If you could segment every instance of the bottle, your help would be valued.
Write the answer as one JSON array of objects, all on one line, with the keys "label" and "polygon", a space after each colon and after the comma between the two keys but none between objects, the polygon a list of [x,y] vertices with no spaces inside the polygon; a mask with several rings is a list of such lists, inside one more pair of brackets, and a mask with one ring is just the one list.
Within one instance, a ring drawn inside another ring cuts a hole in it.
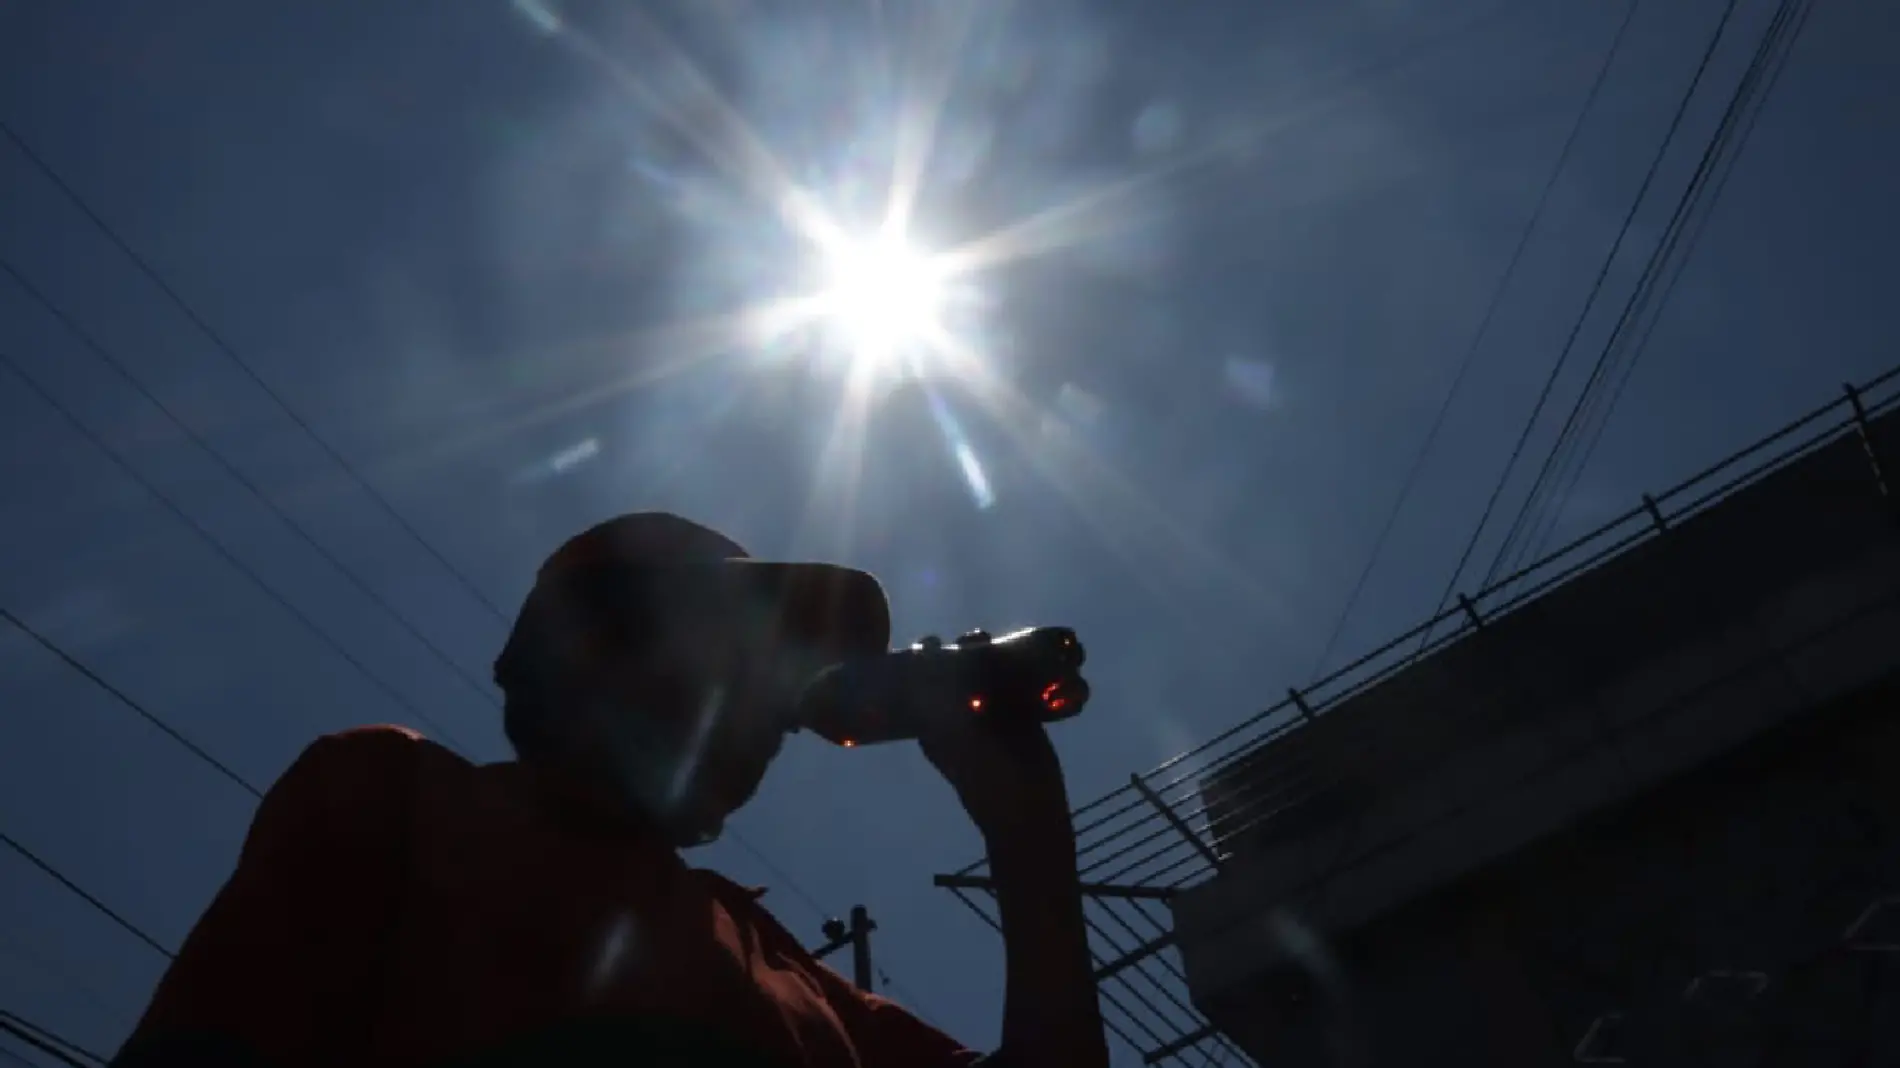
[{"label": "bottle", "polygon": [[1079,671],[1087,656],[1075,633],[1067,627],[1035,627],[993,637],[983,630],[971,631],[948,645],[933,637],[882,655],[841,662],[821,672],[804,690],[797,705],[796,725],[845,748],[915,738],[927,728],[933,716],[970,715],[993,721],[1025,719],[1051,723],[1080,713],[1090,691]]}]

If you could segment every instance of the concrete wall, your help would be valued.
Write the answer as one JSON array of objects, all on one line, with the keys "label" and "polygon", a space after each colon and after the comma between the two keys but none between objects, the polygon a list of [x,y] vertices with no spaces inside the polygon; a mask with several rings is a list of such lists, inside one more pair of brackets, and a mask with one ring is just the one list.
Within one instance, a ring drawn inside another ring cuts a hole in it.
[{"label": "concrete wall", "polygon": [[[1900,529],[1857,440],[1846,438],[1524,608],[1337,709],[1265,751],[1240,783],[1211,784],[1210,809],[1237,789],[1319,799],[1222,841],[1229,858],[1215,879],[1178,897],[1173,911],[1184,965],[1198,1002],[1271,969],[1285,951],[1265,918],[1289,908],[1323,933],[1345,932],[1587,817],[1692,769],[1749,739],[1900,668]],[[1878,429],[1886,454],[1899,456],[1900,421],[1889,417]]]},{"label": "concrete wall", "polygon": [[[1262,1065],[1290,1068],[1344,1064],[1521,1068],[1577,1063],[1578,1047],[1598,1019],[1605,1019],[1586,1054],[1634,1065],[1795,1065],[1803,1068],[1900,1064],[1900,955],[1859,952],[1842,937],[1870,903],[1900,891],[1900,690],[1888,683],[1772,731],[1715,762],[1389,913],[1353,932],[1301,950],[1302,910],[1290,907],[1276,916],[1281,946],[1302,961],[1198,999],[1203,1010]],[[1900,900],[1861,934],[1900,941]]]}]

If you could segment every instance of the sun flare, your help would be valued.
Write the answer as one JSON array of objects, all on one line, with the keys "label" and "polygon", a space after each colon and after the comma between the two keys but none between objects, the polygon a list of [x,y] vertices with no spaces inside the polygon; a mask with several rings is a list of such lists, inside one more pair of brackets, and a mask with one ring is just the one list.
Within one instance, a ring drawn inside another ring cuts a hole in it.
[{"label": "sun flare", "polygon": [[896,236],[885,234],[862,240],[843,241],[826,251],[823,264],[824,286],[820,302],[821,312],[854,362],[880,364],[908,356],[940,328],[945,300],[945,274],[933,258]]}]

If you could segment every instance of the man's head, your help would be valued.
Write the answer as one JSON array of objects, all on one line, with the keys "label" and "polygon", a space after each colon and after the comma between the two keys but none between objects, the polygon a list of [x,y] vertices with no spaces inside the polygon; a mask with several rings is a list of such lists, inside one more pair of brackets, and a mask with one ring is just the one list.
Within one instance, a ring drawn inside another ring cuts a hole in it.
[{"label": "man's head", "polygon": [[882,652],[889,644],[889,608],[877,580],[864,572],[823,564],[752,561],[738,544],[711,530],[667,513],[641,513],[606,521],[569,540],[545,562],[496,666],[495,676],[506,697],[505,730],[522,761],[594,780],[660,826],[679,845],[698,844],[717,836],[725,818],[751,798],[783,739],[798,691],[818,669],[847,657]]}]

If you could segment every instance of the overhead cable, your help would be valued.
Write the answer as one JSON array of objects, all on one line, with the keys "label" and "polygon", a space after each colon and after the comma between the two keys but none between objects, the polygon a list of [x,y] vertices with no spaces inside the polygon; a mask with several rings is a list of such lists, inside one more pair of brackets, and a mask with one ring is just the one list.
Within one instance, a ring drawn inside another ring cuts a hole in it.
[{"label": "overhead cable", "polygon": [[[1722,14],[1673,114],[1670,123],[1593,282],[1580,313],[1545,380],[1474,529],[1434,607],[1434,615],[1442,612],[1452,597],[1460,580],[1534,431],[1623,246],[1649,190],[1724,37],[1737,7],[1737,0],[1726,0]],[[1428,645],[1432,631],[1428,628],[1419,642],[1420,652]]]},{"label": "overhead cable", "polygon": [[227,546],[204,524],[188,512],[135,467],[55,396],[24,371],[12,355],[0,350],[0,365],[51,408],[78,433],[101,451],[123,473],[143,488],[163,508],[186,525],[218,555],[282,608],[305,629],[361,674],[368,682],[420,723],[430,727],[452,743],[454,737],[445,728],[366,664]]},{"label": "overhead cable", "polygon": [[1508,536],[1487,575],[1487,583],[1535,560],[1560,520],[1562,507],[1588,463],[1668,301],[1761,114],[1761,105],[1776,83],[1812,9],[1809,0],[1782,0],[1735,90],[1642,275],[1626,303],[1585,388],[1581,391],[1512,527],[1517,544]]},{"label": "overhead cable", "polygon": [[24,275],[14,264],[0,257],[0,272],[8,276],[22,291],[54,317],[84,347],[155,408],[195,446],[283,522],[289,531],[331,566],[357,591],[387,613],[399,626],[443,662],[489,704],[498,704],[488,685],[471,674],[390,603],[236,465],[134,375],[120,358],[89,332],[70,313]]},{"label": "overhead cable", "polygon": [[363,474],[296,411],[169,281],[79,194],[77,190],[8,123],[0,117],[0,134],[38,171],[185,316],[190,323],[323,452],[366,492],[371,500],[445,569],[472,597],[499,616],[502,610],[423,536]]},{"label": "overhead cable", "polygon": [[1314,681],[1321,677],[1330,658],[1420,475],[1457,396],[1489,332],[1493,322],[1582,131],[1587,118],[1595,105],[1642,0],[1630,0],[1564,139],[1550,173],[1542,187],[1526,223],[1487,302],[1444,397],[1375,539],[1366,564],[1359,574],[1332,629],[1322,647],[1311,672]]}]

